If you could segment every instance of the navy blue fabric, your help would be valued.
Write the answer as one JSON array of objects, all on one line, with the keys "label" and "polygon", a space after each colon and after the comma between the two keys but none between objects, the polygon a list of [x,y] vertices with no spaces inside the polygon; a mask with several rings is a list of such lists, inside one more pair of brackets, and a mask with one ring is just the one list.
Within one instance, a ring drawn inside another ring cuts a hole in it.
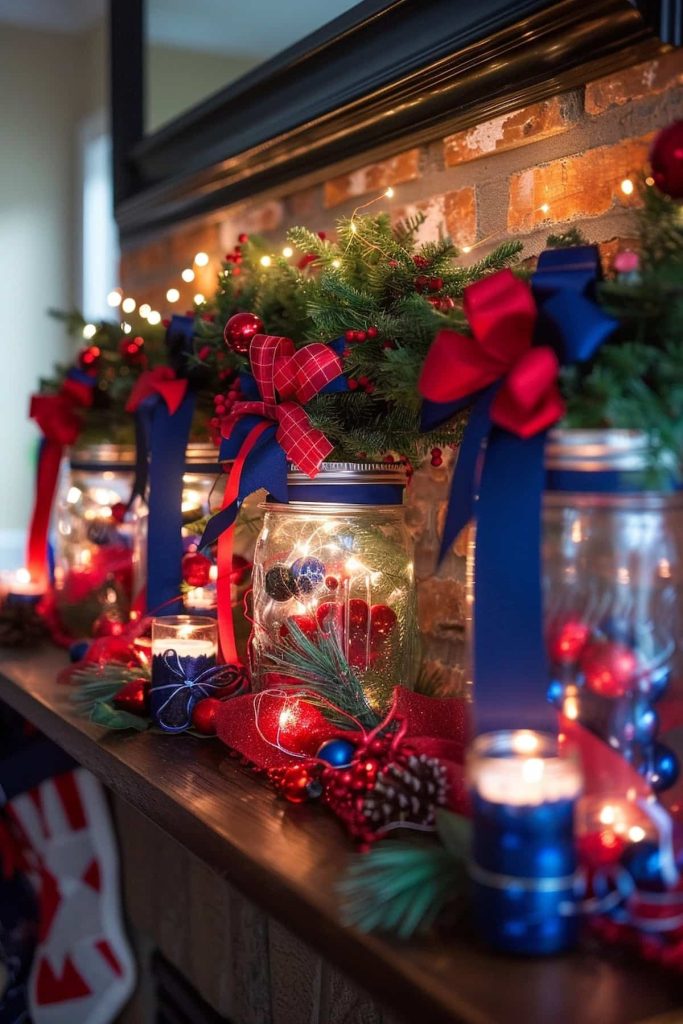
[{"label": "navy blue fabric", "polygon": [[182,492],[186,450],[195,402],[194,393],[188,392],[176,412],[171,416],[164,401],[157,401],[154,407],[151,430],[151,447],[148,534],[147,550],[148,558],[147,611],[155,614],[172,615],[182,613],[182,600],[180,596],[182,550]]}]

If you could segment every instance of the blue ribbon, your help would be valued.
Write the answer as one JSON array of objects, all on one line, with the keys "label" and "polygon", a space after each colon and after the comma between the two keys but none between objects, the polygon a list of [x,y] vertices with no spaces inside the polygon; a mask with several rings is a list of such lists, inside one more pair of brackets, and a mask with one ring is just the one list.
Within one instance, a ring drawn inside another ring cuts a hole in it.
[{"label": "blue ribbon", "polygon": [[[461,530],[475,516],[477,521],[474,635],[475,707],[477,731],[519,727],[554,729],[555,713],[545,698],[548,680],[543,634],[540,545],[541,527],[541,500],[545,482],[544,452],[547,430],[525,440],[492,425],[490,408],[501,383],[497,382],[469,399],[473,404],[454,473],[440,557],[444,556]],[[539,311],[533,343],[553,346],[562,365],[590,359],[618,324],[596,306],[590,297],[600,273],[599,251],[594,245],[543,252],[531,284]],[[449,418],[463,403],[442,404],[425,402],[422,425],[428,430]]]},{"label": "blue ribbon", "polygon": [[194,675],[194,671],[210,658],[205,657],[195,658],[181,657],[171,648],[154,658],[161,658],[163,665],[161,672],[173,681],[152,686],[150,691],[154,720],[165,732],[178,733],[190,728],[194,706],[201,700],[214,695],[226,687],[238,681],[238,686],[229,695],[235,697],[247,689],[247,681],[243,673],[240,681],[234,665],[211,665]]},{"label": "blue ribbon", "polygon": [[[221,534],[233,524],[245,499],[257,490],[264,489],[278,503],[289,503],[288,476],[289,468],[285,453],[276,439],[277,424],[273,423],[258,439],[245,462],[241,475],[237,499],[228,507],[215,514],[208,523],[199,544],[200,551],[216,542]],[[262,421],[258,415],[241,417],[233,427],[230,437],[221,442],[219,457],[221,462],[233,461],[239,454],[240,450],[250,431]],[[251,374],[244,372],[240,374],[240,388],[243,401],[260,401],[261,397],[255,379]],[[319,391],[321,395],[336,393],[348,390],[348,385],[345,375],[341,374]],[[339,338],[328,344],[341,357],[345,347],[345,338]]]}]

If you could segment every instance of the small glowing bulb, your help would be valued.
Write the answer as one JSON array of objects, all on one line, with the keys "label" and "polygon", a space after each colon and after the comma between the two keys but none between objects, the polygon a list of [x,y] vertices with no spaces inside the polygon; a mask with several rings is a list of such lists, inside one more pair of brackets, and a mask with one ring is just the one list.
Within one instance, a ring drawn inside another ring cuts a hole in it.
[{"label": "small glowing bulb", "polygon": [[463,246],[461,251],[465,254],[469,254],[471,252],[472,248],[471,246]]},{"label": "small glowing bulb", "polygon": [[351,220],[350,227],[351,232],[355,234],[357,231],[357,226],[355,222]]},{"label": "small glowing bulb", "polygon": [[522,774],[523,778],[526,782],[533,783],[539,782],[542,778],[544,773],[544,761],[540,758],[531,758],[522,764]]},{"label": "small glowing bulb", "polygon": [[204,295],[201,293],[196,293],[193,300],[196,305],[201,305],[206,301]]},{"label": "small glowing bulb", "polygon": [[161,321],[161,315],[158,311],[152,310],[148,315],[147,319],[150,325],[158,325]]},{"label": "small glowing bulb", "polygon": [[534,752],[538,749],[539,743],[538,737],[534,733],[529,730],[519,730],[514,735],[512,741],[512,745],[515,753],[522,754],[530,754]]},{"label": "small glowing bulb", "polygon": [[113,307],[117,307],[121,304],[122,298],[120,291],[116,290],[113,290],[108,293],[107,298],[107,302],[109,306]]},{"label": "small glowing bulb", "polygon": [[190,268],[186,268],[181,273],[181,279],[187,283],[194,281],[195,275],[194,270]]},{"label": "small glowing bulb", "polygon": [[124,334],[130,334],[132,331],[132,327],[129,323],[125,322],[122,322],[121,325],[122,330]]},{"label": "small glowing bulb", "polygon": [[294,716],[293,711],[289,708],[284,708],[281,712],[279,718],[279,728],[283,729],[293,720]]},{"label": "small glowing bulb", "polygon": [[628,831],[628,839],[635,843],[641,842],[645,838],[646,834],[645,830],[640,826],[636,825],[631,827]]},{"label": "small glowing bulb", "polygon": [[599,821],[605,825],[613,825],[616,820],[616,809],[610,805],[605,805],[601,810],[599,816]]},{"label": "small glowing bulb", "polygon": [[198,266],[206,266],[209,261],[209,257],[207,253],[202,251],[197,253],[194,258],[194,263]]},{"label": "small glowing bulb", "polygon": [[80,489],[75,486],[71,486],[67,494],[66,500],[68,504],[74,504],[78,502],[80,498],[82,493]]},{"label": "small glowing bulb", "polygon": [[16,572],[16,581],[22,584],[26,584],[31,582],[31,578],[30,571],[26,568],[19,568]]},{"label": "small glowing bulb", "polygon": [[650,187],[654,186],[655,182],[654,178],[652,176],[648,176],[647,178],[646,176],[645,182],[646,186]]},{"label": "small glowing bulb", "polygon": [[550,211],[550,205],[547,203],[543,203],[540,207],[540,211],[545,214],[548,214]]},{"label": "small glowing bulb", "polygon": [[218,577],[218,568],[216,564],[211,564],[209,571],[209,578],[211,582],[215,582]]},{"label": "small glowing bulb", "polygon": [[180,293],[178,289],[174,288],[169,288],[166,293],[166,298],[169,303],[174,303],[178,301],[180,297]]},{"label": "small glowing bulb", "polygon": [[94,337],[97,332],[97,326],[91,323],[88,323],[83,327],[82,334],[85,339],[88,340]]},{"label": "small glowing bulb", "polygon": [[267,255],[265,255],[260,258],[260,264],[265,268],[270,267],[272,262],[271,257]]},{"label": "small glowing bulb", "polygon": [[395,193],[393,187],[390,186],[385,190],[384,195],[387,198],[393,198]]},{"label": "small glowing bulb", "polygon": [[293,249],[289,246],[285,246],[282,251],[282,256],[288,259],[292,257],[293,253]]},{"label": "small glowing bulb", "polygon": [[341,265],[341,260],[337,258],[335,258],[332,262],[332,267],[336,269],[340,267]]},{"label": "small glowing bulb", "polygon": [[626,178],[622,180],[620,187],[623,194],[627,195],[631,195],[634,191],[634,183],[630,178]]},{"label": "small glowing bulb", "polygon": [[139,308],[139,315],[144,319],[148,318],[152,310],[151,306],[147,303],[142,303]]},{"label": "small glowing bulb", "polygon": [[123,300],[121,307],[124,313],[131,313],[135,310],[136,306],[136,302],[132,297],[128,297]]}]

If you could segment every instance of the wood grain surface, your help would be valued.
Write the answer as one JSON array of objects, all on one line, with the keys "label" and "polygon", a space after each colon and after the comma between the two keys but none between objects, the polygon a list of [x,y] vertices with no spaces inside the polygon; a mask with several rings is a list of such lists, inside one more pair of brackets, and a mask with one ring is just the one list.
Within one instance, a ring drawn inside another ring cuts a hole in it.
[{"label": "wood grain surface", "polygon": [[[106,733],[72,714],[67,688],[54,682],[65,663],[65,655],[50,648],[33,653],[4,651],[0,656],[0,696],[95,774],[118,796],[149,818],[245,898],[241,912],[255,915],[240,932],[251,934],[256,946],[277,946],[282,934],[274,925],[267,927],[257,908],[289,930],[378,1001],[394,1009],[401,1020],[423,1024],[499,1024],[507,1021],[528,1024],[634,1024],[665,1014],[683,1022],[683,986],[680,979],[620,954],[586,950],[555,959],[521,959],[491,955],[468,934],[404,945],[357,933],[341,924],[334,885],[353,849],[338,823],[321,806],[290,806],[275,798],[271,790],[236,763],[218,741],[157,734]],[[179,899],[167,943],[190,929],[201,930],[210,905],[185,906]],[[318,980],[308,977],[304,947],[299,962],[292,964],[293,973],[300,972],[298,984],[316,985]],[[138,894],[141,916],[153,907],[153,892]],[[229,934],[214,963],[202,968],[215,971],[222,957],[231,956]],[[246,978],[244,992],[232,997],[245,1001],[258,997]],[[161,852],[154,847],[140,852],[153,861]],[[271,985],[282,985],[282,979],[271,978]]]}]

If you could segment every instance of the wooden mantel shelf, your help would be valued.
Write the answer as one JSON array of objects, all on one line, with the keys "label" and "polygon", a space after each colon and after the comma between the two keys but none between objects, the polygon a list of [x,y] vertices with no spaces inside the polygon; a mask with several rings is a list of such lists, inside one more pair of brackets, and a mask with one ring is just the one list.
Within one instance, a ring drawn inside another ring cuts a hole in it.
[{"label": "wooden mantel shelf", "polygon": [[468,936],[406,946],[359,934],[341,923],[334,888],[353,849],[339,825],[322,807],[287,805],[276,799],[267,786],[240,767],[219,742],[154,734],[105,733],[72,713],[66,689],[54,680],[66,662],[62,653],[47,648],[37,653],[4,652],[0,657],[0,697],[95,774],[104,784],[155,822],[203,862],[346,973],[372,995],[407,1019],[425,1024],[499,1024],[506,1021],[539,1024],[643,1024],[665,1015],[666,1022],[683,1021],[683,986],[678,979],[630,959],[585,952],[547,960],[505,959],[485,952]]}]

